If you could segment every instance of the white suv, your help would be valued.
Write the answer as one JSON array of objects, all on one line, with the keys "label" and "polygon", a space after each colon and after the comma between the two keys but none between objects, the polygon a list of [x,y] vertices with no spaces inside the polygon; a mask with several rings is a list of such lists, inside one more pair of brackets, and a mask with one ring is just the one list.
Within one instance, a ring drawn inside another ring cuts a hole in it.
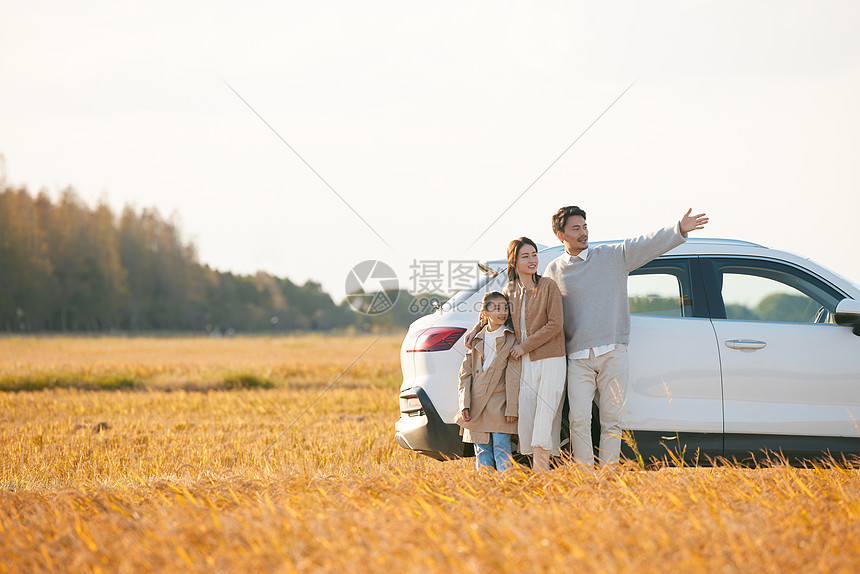
[{"label": "white suv", "polygon": [[[802,257],[747,242],[733,240],[692,239],[630,274],[628,282],[631,322],[629,351],[630,377],[624,398],[622,455],[635,457],[632,447],[647,460],[681,455],[687,462],[704,462],[715,457],[743,460],[768,452],[781,453],[794,462],[828,453],[835,456],[860,454],[860,287]],[[504,287],[506,262],[500,259],[481,266],[486,274],[473,288],[457,294],[434,313],[416,320],[410,327],[401,349],[401,365],[404,379],[399,397],[401,417],[395,426],[398,445],[440,459],[470,455],[472,446],[462,443],[456,424],[458,373],[465,351],[462,334],[476,323],[482,294]],[[540,250],[540,271],[564,250],[562,245]],[[595,405],[593,434],[599,432]]]}]

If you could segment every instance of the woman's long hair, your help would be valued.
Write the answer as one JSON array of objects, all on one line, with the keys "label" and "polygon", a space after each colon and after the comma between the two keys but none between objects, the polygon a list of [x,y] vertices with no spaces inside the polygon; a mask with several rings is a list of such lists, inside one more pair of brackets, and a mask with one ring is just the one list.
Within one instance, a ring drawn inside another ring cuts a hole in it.
[{"label": "woman's long hair", "polygon": [[[519,279],[516,269],[516,263],[521,250],[524,245],[530,245],[537,251],[537,245],[530,239],[526,237],[522,237],[512,240],[509,244],[507,250],[507,274],[509,281],[513,282]],[[534,277],[535,287],[541,276],[537,273],[535,273]]]}]

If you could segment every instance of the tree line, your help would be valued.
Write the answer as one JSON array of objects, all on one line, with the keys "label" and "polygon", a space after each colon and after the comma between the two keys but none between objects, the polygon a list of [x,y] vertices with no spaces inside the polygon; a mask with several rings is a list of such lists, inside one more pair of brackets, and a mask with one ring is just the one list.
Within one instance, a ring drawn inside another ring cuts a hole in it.
[{"label": "tree line", "polygon": [[193,331],[226,332],[316,331],[349,328],[372,331],[395,325],[406,326],[418,316],[408,310],[411,296],[403,291],[390,313],[371,316],[355,313],[345,301],[339,305],[313,280],[302,285],[262,272],[250,276],[219,271],[199,262],[194,244],[183,242],[177,221],[162,217],[156,209],[125,207],[118,216],[104,203],[90,209],[71,188],[66,188],[55,202],[44,192],[33,195],[25,188],[2,187],[0,191],[0,331],[15,332]]}]

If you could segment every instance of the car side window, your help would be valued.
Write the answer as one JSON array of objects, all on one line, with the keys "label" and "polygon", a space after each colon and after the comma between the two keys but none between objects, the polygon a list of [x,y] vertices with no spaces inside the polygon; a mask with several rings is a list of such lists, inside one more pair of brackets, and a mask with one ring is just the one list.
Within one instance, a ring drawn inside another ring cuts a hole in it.
[{"label": "car side window", "polygon": [[656,260],[632,272],[628,279],[628,299],[631,313],[653,316],[678,317],[707,316],[694,313],[694,301],[692,284],[690,274],[690,262],[686,259],[669,259],[667,260]]},{"label": "car side window", "polygon": [[821,280],[797,268],[771,261],[713,259],[715,276],[725,311],[725,318],[731,320],[802,323],[834,323],[834,311],[842,296]]}]

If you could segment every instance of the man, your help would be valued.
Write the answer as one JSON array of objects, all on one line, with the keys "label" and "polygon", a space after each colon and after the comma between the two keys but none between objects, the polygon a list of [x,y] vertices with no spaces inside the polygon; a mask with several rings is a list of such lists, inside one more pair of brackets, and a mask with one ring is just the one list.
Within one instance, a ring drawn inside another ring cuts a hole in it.
[{"label": "man", "polygon": [[593,466],[594,460],[591,438],[591,407],[596,391],[598,395],[601,430],[598,455],[602,465],[619,461],[621,441],[621,402],[628,378],[627,345],[629,341],[630,323],[627,289],[627,277],[629,273],[684,242],[690,231],[703,229],[708,220],[703,213],[691,217],[692,208],[676,224],[647,235],[614,244],[589,248],[585,211],[575,205],[559,209],[552,219],[553,231],[565,247],[565,253],[551,262],[543,274],[557,283],[563,297],[564,325],[568,363],[567,381],[570,410],[570,436],[574,457],[579,462]]}]

